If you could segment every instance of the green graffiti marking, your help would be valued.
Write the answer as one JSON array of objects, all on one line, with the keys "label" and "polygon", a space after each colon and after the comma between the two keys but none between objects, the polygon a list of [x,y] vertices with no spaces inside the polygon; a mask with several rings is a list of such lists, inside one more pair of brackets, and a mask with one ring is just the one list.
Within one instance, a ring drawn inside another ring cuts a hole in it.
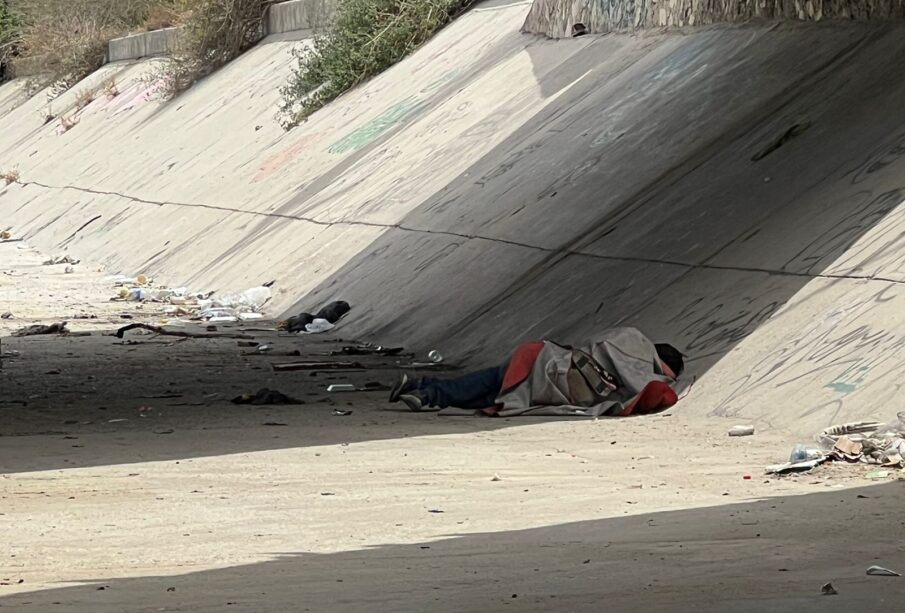
[{"label": "green graffiti marking", "polygon": [[421,89],[416,96],[410,96],[396,103],[385,110],[379,115],[353,131],[329,147],[328,152],[335,154],[342,154],[356,151],[369,144],[389,129],[424,109],[428,100],[419,100],[419,96],[432,93],[451,81],[459,74],[460,70],[456,68],[445,73],[439,78]]},{"label": "green graffiti marking", "polygon": [[355,130],[332,145],[328,151],[334,154],[342,154],[356,151],[370,143],[387,130],[424,108],[425,101],[419,101],[414,96],[410,96],[389,107],[379,115]]},{"label": "green graffiti marking", "polygon": [[858,362],[847,368],[841,373],[830,383],[824,386],[825,387],[839,393],[846,394],[852,393],[856,390],[858,385],[864,382],[870,369],[870,362],[862,359]]},{"label": "green graffiti marking", "polygon": [[845,394],[851,393],[856,390],[856,386],[852,384],[839,382],[834,382],[824,386],[837,392]]}]

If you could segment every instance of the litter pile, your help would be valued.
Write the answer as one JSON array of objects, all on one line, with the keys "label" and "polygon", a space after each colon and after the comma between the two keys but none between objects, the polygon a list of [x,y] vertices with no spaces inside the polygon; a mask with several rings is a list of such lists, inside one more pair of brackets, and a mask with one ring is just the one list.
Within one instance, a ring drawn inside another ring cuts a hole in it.
[{"label": "litter pile", "polygon": [[767,472],[779,474],[798,471],[809,470],[827,461],[837,461],[851,463],[860,463],[900,468],[905,466],[905,411],[898,413],[896,420],[886,423],[874,421],[853,422],[829,427],[816,436],[817,447],[798,445],[794,448],[788,463],[767,467]]},{"label": "litter pile", "polygon": [[250,288],[244,291],[216,296],[214,292],[194,293],[183,287],[156,286],[153,280],[143,275],[132,277],[117,275],[111,279],[119,291],[111,300],[116,301],[130,301],[163,303],[169,305],[163,309],[167,315],[188,317],[190,319],[215,322],[247,320],[263,318],[262,309],[272,296],[271,287],[273,282]]},{"label": "litter pile", "polygon": [[285,331],[300,333],[317,333],[327,331],[333,328],[337,322],[345,316],[351,309],[348,303],[340,300],[329,303],[315,314],[304,312],[280,322],[278,328]]},{"label": "litter pile", "polygon": [[839,425],[824,430],[817,436],[817,441],[821,448],[826,450],[831,459],[850,462],[857,462],[895,467],[905,466],[905,412],[898,412],[896,420],[885,424],[878,422],[861,422]]},{"label": "litter pile", "polygon": [[259,319],[263,317],[261,311],[264,306],[273,296],[269,284],[250,288],[242,292],[228,294],[217,297],[210,294],[198,300],[197,305],[201,319],[214,322],[219,321],[229,321]]},{"label": "litter pile", "polygon": [[[153,279],[141,274],[135,277],[118,275],[110,278],[119,292],[110,300],[162,303],[168,305],[163,309],[166,315],[210,322],[242,321],[263,318],[262,309],[271,300],[274,281],[253,287],[241,292],[219,295],[214,292],[201,293],[191,292],[185,287],[169,287],[155,284]],[[331,330],[351,310],[350,303],[340,300],[329,303],[314,314],[303,312],[278,323],[278,328],[289,332],[313,334]]]}]

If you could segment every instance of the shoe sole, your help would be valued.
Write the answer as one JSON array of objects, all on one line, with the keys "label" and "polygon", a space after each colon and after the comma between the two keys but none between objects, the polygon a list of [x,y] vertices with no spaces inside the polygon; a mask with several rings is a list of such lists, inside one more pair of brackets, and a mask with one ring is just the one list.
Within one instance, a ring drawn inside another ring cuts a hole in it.
[{"label": "shoe sole", "polygon": [[403,374],[401,378],[396,382],[391,390],[389,397],[389,402],[394,403],[399,402],[402,392],[409,383],[409,379],[407,375]]},{"label": "shoe sole", "polygon": [[400,400],[413,412],[422,412],[423,408],[423,404],[419,400],[417,397],[409,395],[401,395]]}]

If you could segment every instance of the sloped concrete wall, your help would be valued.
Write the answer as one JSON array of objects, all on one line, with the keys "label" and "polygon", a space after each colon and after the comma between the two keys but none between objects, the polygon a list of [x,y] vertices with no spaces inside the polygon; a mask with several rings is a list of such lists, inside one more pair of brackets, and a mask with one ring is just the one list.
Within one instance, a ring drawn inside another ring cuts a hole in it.
[{"label": "sloped concrete wall", "polygon": [[4,83],[0,83],[0,116],[2,116],[30,98],[26,80],[21,79]]},{"label": "sloped concrete wall", "polygon": [[[110,64],[54,103],[54,110],[79,120],[69,131],[41,121],[41,94],[0,117],[0,168],[18,166],[22,182],[0,189],[0,219],[43,250],[103,261],[113,271],[150,274],[173,284],[226,291],[276,279],[274,309],[290,312],[342,298],[354,306],[338,332],[345,338],[369,338],[421,351],[437,347],[451,360],[477,365],[500,361],[518,341],[541,337],[571,342],[610,325],[631,324],[685,349],[696,384],[683,409],[810,432],[831,422],[895,414],[899,382],[905,377],[905,119],[901,112],[905,91],[905,33],[900,25],[812,24],[704,29],[693,33],[592,37],[555,41],[520,34],[529,3],[479,5],[402,62],[285,133],[273,121],[278,93],[291,68],[291,43],[271,38],[169,104],[157,102],[144,76],[155,61]],[[74,93],[112,76],[121,94],[75,110]]]},{"label": "sloped concrete wall", "polygon": [[524,31],[558,38],[572,36],[574,24],[581,24],[591,33],[627,31],[645,28],[676,27],[725,23],[739,23],[754,19],[811,21],[836,20],[880,21],[905,18],[905,0],[775,0],[768,2],[757,0],[714,0],[705,2],[691,0],[535,0],[524,24]]}]

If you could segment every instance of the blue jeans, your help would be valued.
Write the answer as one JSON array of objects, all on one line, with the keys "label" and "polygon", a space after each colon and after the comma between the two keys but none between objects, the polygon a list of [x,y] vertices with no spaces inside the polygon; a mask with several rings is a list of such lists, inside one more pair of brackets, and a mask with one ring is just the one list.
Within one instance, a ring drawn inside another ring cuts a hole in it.
[{"label": "blue jeans", "polygon": [[467,409],[481,409],[494,406],[496,398],[501,390],[507,365],[477,371],[452,379],[422,378],[418,389],[422,394],[427,405],[441,408],[452,407]]}]

